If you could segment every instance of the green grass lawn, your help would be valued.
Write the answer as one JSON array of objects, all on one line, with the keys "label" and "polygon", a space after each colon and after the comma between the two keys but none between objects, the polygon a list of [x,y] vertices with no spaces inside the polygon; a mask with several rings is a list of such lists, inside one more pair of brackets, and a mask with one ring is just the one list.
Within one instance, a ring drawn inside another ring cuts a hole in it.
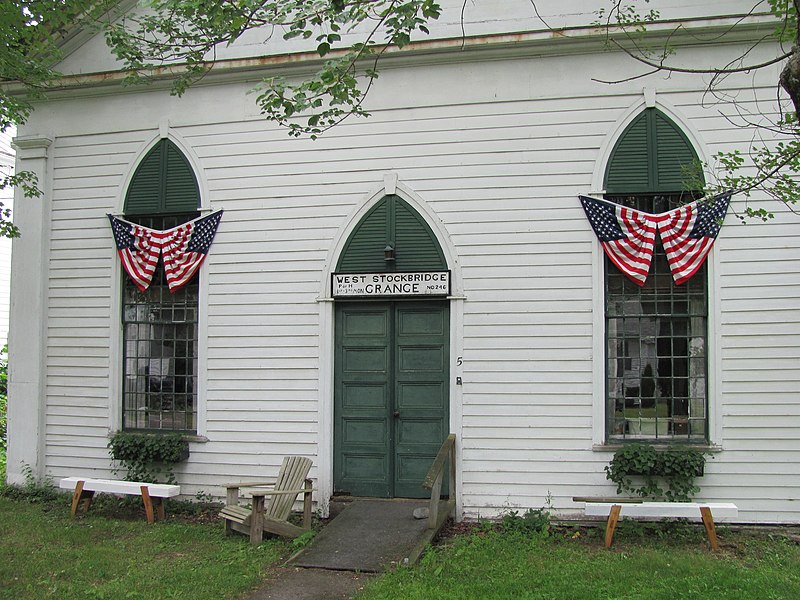
[{"label": "green grass lawn", "polygon": [[[424,556],[420,565],[377,577],[357,596],[358,600],[515,599],[659,599],[760,600],[800,598],[800,547],[780,532],[735,532],[719,527],[721,551],[710,553],[702,526],[679,524],[646,525],[624,521],[618,526],[613,550],[604,549],[601,528],[556,528],[546,536],[538,531],[547,525],[546,514],[536,513],[527,518],[506,518],[502,524],[481,524],[446,539]],[[185,598],[194,600],[234,598],[263,583],[270,567],[291,551],[291,544],[273,539],[254,549],[244,537],[225,538],[220,524],[190,513],[170,516],[166,522],[147,525],[139,504],[119,502],[101,494],[88,515],[73,519],[69,516],[69,496],[30,488],[27,496],[39,494],[37,503],[0,496],[0,599],[82,598]]]},{"label": "green grass lawn", "polygon": [[486,531],[455,539],[452,543],[428,553],[417,568],[397,571],[380,578],[367,587],[357,600],[399,599],[408,600],[459,599],[643,599],[652,600],[701,599],[705,600],[782,599],[800,598],[800,547],[784,538],[721,532],[722,550],[716,554],[709,551],[701,527],[680,526],[644,528],[637,524],[621,524],[612,551],[603,547],[599,530],[579,532],[563,531],[549,537],[517,531],[508,532]]},{"label": "green grass lawn", "polygon": [[57,502],[33,503],[0,497],[0,598],[28,599],[55,598],[163,599],[167,598],[220,599],[235,597],[261,583],[268,567],[289,551],[286,543],[271,540],[254,549],[244,537],[225,538],[220,523],[193,523],[172,519],[150,526],[138,512],[138,507],[130,506],[131,519],[103,517],[104,509],[93,507],[88,516],[72,519],[69,514],[69,496],[63,496]]}]

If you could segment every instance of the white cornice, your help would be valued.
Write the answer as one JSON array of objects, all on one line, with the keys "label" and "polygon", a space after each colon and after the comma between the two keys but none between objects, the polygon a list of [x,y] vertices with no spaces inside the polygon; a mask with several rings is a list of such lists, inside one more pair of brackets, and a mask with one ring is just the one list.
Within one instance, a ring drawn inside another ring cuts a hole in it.
[{"label": "white cornice", "polygon": [[12,148],[17,151],[17,159],[23,160],[47,158],[49,148],[53,141],[53,136],[31,135],[29,136],[17,136],[12,141]]},{"label": "white cornice", "polygon": [[[549,56],[577,54],[605,51],[609,38],[623,44],[628,40],[626,34],[620,30],[607,31],[604,27],[590,26],[429,40],[414,42],[401,49],[393,47],[375,49],[384,51],[381,61],[384,68],[412,63],[416,64]],[[769,14],[731,15],[706,19],[662,21],[649,26],[648,35],[650,43],[669,41],[671,45],[687,47],[719,44],[723,34],[725,43],[754,42],[768,38],[774,27],[774,17]],[[219,60],[208,63],[212,68],[203,79],[203,84],[215,84],[232,80],[247,80],[263,74],[288,76],[305,74],[320,66],[322,62],[345,52],[332,52],[323,59],[314,51]],[[129,72],[124,70],[115,70],[60,77],[51,87],[50,92],[119,88]],[[172,79],[185,69],[182,63],[158,68],[146,74],[152,80],[149,89],[168,87]],[[9,93],[22,92],[22,85],[8,82],[2,86]],[[130,90],[141,89],[137,86]]]}]

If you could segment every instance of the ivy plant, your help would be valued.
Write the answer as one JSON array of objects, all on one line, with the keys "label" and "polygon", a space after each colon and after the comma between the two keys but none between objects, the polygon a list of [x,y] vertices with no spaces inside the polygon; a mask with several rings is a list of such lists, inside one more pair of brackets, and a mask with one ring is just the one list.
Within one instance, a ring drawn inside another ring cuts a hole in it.
[{"label": "ivy plant", "polygon": [[189,448],[188,443],[179,433],[155,434],[119,431],[113,435],[108,445],[111,457],[118,465],[112,470],[116,475],[122,467],[126,470],[125,480],[133,481],[159,482],[163,476],[165,483],[176,483],[173,466],[189,457]]},{"label": "ivy plant", "polygon": [[697,448],[683,446],[660,450],[648,444],[628,444],[616,452],[609,464],[605,469],[607,479],[617,484],[617,493],[629,493],[643,498],[662,499],[673,502],[688,502],[700,489],[695,483],[695,478],[703,474],[705,462],[705,453]]}]

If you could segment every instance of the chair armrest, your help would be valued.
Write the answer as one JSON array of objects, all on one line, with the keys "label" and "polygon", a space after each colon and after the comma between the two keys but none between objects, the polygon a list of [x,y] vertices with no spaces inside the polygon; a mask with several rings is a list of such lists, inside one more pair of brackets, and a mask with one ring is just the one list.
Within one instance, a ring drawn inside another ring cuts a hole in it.
[{"label": "chair armrest", "polygon": [[305,492],[311,492],[317,490],[314,488],[300,488],[302,489],[290,490],[260,490],[256,491],[251,494],[253,496],[260,496],[281,495],[294,494],[294,495]]},{"label": "chair armrest", "polygon": [[256,487],[263,486],[274,485],[276,481],[274,478],[270,480],[266,480],[250,482],[241,482],[226,484],[224,486],[225,488],[230,489],[246,487]]}]

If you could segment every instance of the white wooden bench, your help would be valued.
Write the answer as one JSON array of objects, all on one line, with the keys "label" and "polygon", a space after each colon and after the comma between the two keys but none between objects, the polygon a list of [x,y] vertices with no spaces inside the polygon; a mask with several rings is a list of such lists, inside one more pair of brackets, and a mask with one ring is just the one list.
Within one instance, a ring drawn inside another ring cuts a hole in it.
[{"label": "white wooden bench", "polygon": [[143,501],[148,523],[154,523],[156,514],[162,521],[165,517],[164,499],[180,495],[180,486],[174,485],[87,478],[83,477],[69,477],[60,480],[60,488],[73,490],[73,496],[71,508],[72,516],[76,515],[79,505],[83,504],[83,513],[87,512],[91,504],[95,492],[101,492],[128,495],[140,495]]},{"label": "white wooden bench", "polygon": [[585,505],[585,515],[590,516],[607,516],[607,523],[605,539],[605,547],[610,548],[612,544],[615,528],[620,517],[640,518],[645,519],[679,518],[702,519],[712,550],[718,550],[718,542],[715,529],[714,518],[723,519],[734,519],[738,517],[738,507],[731,503],[657,502],[632,500],[628,499],[616,501],[594,501],[588,498],[575,499],[575,501],[583,501]]}]

